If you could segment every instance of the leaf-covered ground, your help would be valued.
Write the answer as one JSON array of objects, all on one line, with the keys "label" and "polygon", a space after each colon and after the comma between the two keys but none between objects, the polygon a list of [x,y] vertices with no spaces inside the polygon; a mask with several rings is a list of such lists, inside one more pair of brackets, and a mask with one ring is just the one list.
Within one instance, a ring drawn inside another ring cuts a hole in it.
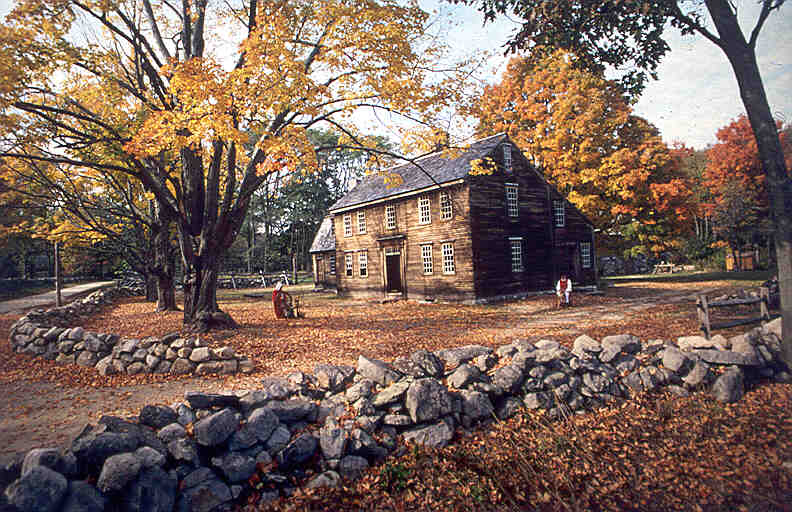
[{"label": "leaf-covered ground", "polygon": [[[792,384],[759,386],[738,404],[720,407],[699,396],[682,400],[656,396],[548,426],[529,416],[496,425],[492,432],[480,432],[437,454],[437,461],[421,450],[374,469],[351,489],[301,497],[292,506],[311,509],[471,510],[484,509],[695,509],[696,503],[709,510],[733,509],[758,503],[777,506],[789,492],[792,469]],[[294,369],[309,371],[319,362],[354,365],[360,354],[387,360],[424,348],[429,350],[469,344],[500,345],[519,338],[552,338],[568,345],[582,332],[598,338],[611,334],[632,333],[643,339],[672,339],[697,332],[693,294],[705,290],[723,294],[733,283],[711,281],[694,283],[675,282],[625,283],[607,289],[604,295],[576,294],[574,308],[557,310],[552,296],[539,296],[503,304],[474,306],[402,302],[381,304],[301,291],[306,319],[276,321],[266,290],[222,291],[219,304],[239,322],[240,329],[203,335],[213,346],[230,345],[256,362],[256,374],[175,379],[168,376],[99,376],[95,371],[75,366],[63,366],[11,352],[7,339],[8,328],[20,315],[0,315],[0,459],[14,451],[65,444],[86,422],[95,422],[102,414],[135,415],[144,404],[177,402],[187,388],[211,391],[254,388],[263,375],[283,375]],[[182,312],[155,314],[152,305],[133,298],[109,307],[81,323],[88,330],[116,333],[128,337],[160,335],[181,329]],[[741,330],[724,331],[727,336]]]},{"label": "leaf-covered ground", "polygon": [[365,510],[400,511],[449,510],[538,510],[543,511],[600,510],[792,511],[792,385],[766,384],[749,391],[739,404],[721,405],[700,394],[683,399],[659,393],[642,396],[635,400],[549,424],[538,415],[527,413],[464,437],[443,450],[408,449],[406,454],[369,470],[362,479],[341,489],[301,491],[294,497],[263,508],[269,510]]}]

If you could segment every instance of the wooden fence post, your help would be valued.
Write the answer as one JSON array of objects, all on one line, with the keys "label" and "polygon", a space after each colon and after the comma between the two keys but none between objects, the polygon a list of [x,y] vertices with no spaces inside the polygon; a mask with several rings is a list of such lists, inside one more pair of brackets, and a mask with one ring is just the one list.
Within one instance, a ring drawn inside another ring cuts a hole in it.
[{"label": "wooden fence post", "polygon": [[769,308],[769,288],[765,287],[760,287],[760,313],[761,319],[765,321],[770,319]]},{"label": "wooden fence post", "polygon": [[709,339],[711,334],[710,324],[708,303],[707,298],[705,294],[699,294],[697,297],[697,311],[700,325],[700,329],[704,331],[705,337],[707,339]]}]

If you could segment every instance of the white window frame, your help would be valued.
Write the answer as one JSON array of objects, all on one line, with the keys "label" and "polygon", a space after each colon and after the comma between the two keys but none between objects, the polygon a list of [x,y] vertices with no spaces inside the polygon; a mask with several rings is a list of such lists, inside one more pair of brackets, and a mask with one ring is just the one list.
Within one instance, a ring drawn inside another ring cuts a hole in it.
[{"label": "white window frame", "polygon": [[431,243],[427,244],[421,244],[421,257],[424,275],[433,275],[433,247]]},{"label": "white window frame", "polygon": [[343,219],[344,237],[351,237],[352,235],[352,225],[351,214],[344,214]]},{"label": "white window frame", "polygon": [[450,195],[447,191],[440,191],[440,198],[441,220],[447,220],[453,218],[453,206]]},{"label": "white window frame", "polygon": [[367,253],[366,251],[362,251],[358,253],[358,259],[359,275],[362,279],[368,277],[368,270],[367,266],[368,262]]},{"label": "white window frame", "polygon": [[451,275],[455,274],[455,255],[454,246],[453,242],[444,242],[441,246],[441,251],[443,262],[443,275]]},{"label": "white window frame", "polygon": [[419,224],[424,225],[431,224],[431,201],[428,195],[423,195],[418,198],[418,206]]},{"label": "white window frame", "polygon": [[329,255],[329,270],[331,275],[335,275],[336,273],[336,256],[334,253]]},{"label": "white window frame", "polygon": [[396,221],[396,209],[395,205],[385,205],[385,217],[386,229],[390,230],[394,230],[397,226]]},{"label": "white window frame", "polygon": [[591,268],[592,264],[591,242],[581,242],[580,244],[581,260],[581,264],[583,268]]},{"label": "white window frame", "polygon": [[524,271],[522,252],[522,238],[509,238],[510,253],[511,269],[512,273],[519,273]]},{"label": "white window frame", "polygon": [[353,253],[345,253],[345,273],[346,277],[354,277],[354,272]]},{"label": "white window frame", "polygon": [[519,199],[518,195],[519,185],[515,183],[506,183],[505,188],[506,202],[507,216],[515,218],[519,216]]},{"label": "white window frame", "polygon": [[512,173],[513,171],[512,152],[512,148],[511,144],[505,144],[503,147],[503,156],[504,168],[507,173]]},{"label": "white window frame", "polygon": [[357,226],[358,234],[366,234],[366,220],[365,211],[362,210],[357,213]]},{"label": "white window frame", "polygon": [[553,209],[554,223],[555,227],[565,227],[565,200],[554,200],[553,205]]}]

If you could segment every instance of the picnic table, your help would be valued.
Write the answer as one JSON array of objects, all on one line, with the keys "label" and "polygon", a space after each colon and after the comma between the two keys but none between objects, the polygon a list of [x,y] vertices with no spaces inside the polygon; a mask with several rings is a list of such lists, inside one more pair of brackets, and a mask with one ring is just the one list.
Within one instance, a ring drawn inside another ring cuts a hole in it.
[{"label": "picnic table", "polygon": [[662,263],[654,265],[653,274],[666,273],[673,273],[676,269],[676,265],[669,263]]}]

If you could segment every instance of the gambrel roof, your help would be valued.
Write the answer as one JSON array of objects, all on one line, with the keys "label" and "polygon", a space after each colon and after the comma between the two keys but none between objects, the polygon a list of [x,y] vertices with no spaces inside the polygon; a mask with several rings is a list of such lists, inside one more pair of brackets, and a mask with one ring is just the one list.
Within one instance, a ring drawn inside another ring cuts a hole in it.
[{"label": "gambrel roof", "polygon": [[334,251],[336,244],[334,235],[332,217],[326,216],[321,223],[311,246],[309,253],[330,251]]},{"label": "gambrel roof", "polygon": [[333,205],[330,209],[331,213],[351,207],[423,190],[431,187],[465,178],[470,170],[472,161],[488,156],[500,143],[507,139],[506,135],[502,133],[476,141],[463,153],[451,159],[441,152],[431,154],[410,163],[404,164],[387,169],[386,173],[399,175],[403,179],[399,185],[389,188],[385,185],[383,176],[376,174],[368,175],[360,181],[357,186]]}]

